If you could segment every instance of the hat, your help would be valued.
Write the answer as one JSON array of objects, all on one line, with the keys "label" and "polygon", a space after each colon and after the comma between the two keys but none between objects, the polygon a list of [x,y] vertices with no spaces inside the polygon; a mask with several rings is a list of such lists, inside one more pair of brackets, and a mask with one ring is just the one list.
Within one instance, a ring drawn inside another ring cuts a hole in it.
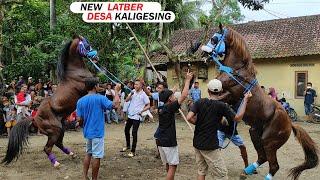
[{"label": "hat", "polygon": [[33,77],[28,77],[28,80],[31,80],[32,78]]},{"label": "hat", "polygon": [[171,95],[173,94],[173,91],[169,90],[165,90],[160,93],[159,94],[159,101],[166,103]]},{"label": "hat", "polygon": [[212,79],[214,80],[210,80],[210,81],[207,85],[208,89],[212,92],[218,92],[222,91],[222,85],[221,81],[217,79]]}]

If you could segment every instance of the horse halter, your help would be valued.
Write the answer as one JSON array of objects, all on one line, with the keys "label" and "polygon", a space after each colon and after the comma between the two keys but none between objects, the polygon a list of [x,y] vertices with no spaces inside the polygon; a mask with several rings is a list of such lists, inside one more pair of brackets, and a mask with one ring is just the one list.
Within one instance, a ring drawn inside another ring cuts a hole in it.
[{"label": "horse halter", "polygon": [[[231,78],[235,81],[245,89],[244,92],[245,93],[249,91],[257,84],[257,80],[256,78],[251,81],[246,84],[248,85],[244,85],[242,81],[235,77],[241,77],[238,73],[234,75],[234,71],[231,67],[223,65],[220,61],[219,55],[221,58],[226,52],[226,46],[225,41],[228,31],[226,28],[222,28],[222,33],[215,33],[207,44],[206,46],[201,47],[202,50],[207,52],[210,53],[211,59],[218,65],[218,69],[220,72],[224,72]],[[214,42],[214,44],[211,43]]]},{"label": "horse halter", "polygon": [[79,42],[78,45],[77,49],[80,56],[83,57],[89,58],[91,59],[98,58],[97,54],[98,54],[96,50],[93,50],[90,44],[86,39],[87,38],[82,37]]}]

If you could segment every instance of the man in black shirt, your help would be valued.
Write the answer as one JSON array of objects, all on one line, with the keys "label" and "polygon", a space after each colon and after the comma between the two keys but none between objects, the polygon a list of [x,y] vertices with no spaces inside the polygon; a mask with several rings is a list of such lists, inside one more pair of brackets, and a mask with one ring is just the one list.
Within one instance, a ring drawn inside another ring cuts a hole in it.
[{"label": "man in black shirt", "polygon": [[165,104],[159,108],[159,125],[157,138],[158,142],[158,147],[163,164],[166,164],[167,175],[166,180],[173,180],[177,166],[179,163],[179,157],[176,137],[175,114],[178,110],[183,101],[187,98],[189,89],[189,85],[192,78],[194,74],[187,72],[184,88],[180,97],[178,100],[174,97],[173,91],[167,89],[159,93],[159,101]]},{"label": "man in black shirt", "polygon": [[[227,179],[227,170],[223,160],[220,155],[220,149],[219,142],[217,136],[217,131],[222,117],[226,117],[229,121],[233,120],[239,122],[242,118],[245,112],[246,106],[249,98],[253,95],[249,92],[244,96],[243,102],[237,114],[228,106],[224,103],[218,100],[219,96],[222,91],[222,82],[216,79],[212,79],[208,84],[208,88],[209,98],[205,98],[198,101],[194,104],[187,116],[187,120],[191,123],[195,125],[195,128],[193,141],[193,145],[195,149],[196,161],[198,168],[198,180],[204,180],[206,175],[208,174],[208,167],[213,168],[210,174],[212,179]],[[197,118],[193,118],[196,114]]]}]

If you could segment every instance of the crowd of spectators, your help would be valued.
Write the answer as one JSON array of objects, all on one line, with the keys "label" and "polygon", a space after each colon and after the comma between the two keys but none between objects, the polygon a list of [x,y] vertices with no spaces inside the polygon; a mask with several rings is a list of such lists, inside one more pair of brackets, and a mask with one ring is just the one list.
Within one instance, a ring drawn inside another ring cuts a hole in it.
[{"label": "crowd of spectators", "polygon": [[[21,75],[18,80],[13,80],[10,82],[4,82],[2,86],[2,93],[0,107],[0,134],[4,136],[8,136],[11,128],[24,117],[34,117],[40,104],[43,99],[52,95],[56,91],[57,86],[50,81],[46,81],[46,82],[41,79],[35,80],[31,77],[25,78]],[[32,125],[30,131],[36,133],[40,135],[35,125]]]}]

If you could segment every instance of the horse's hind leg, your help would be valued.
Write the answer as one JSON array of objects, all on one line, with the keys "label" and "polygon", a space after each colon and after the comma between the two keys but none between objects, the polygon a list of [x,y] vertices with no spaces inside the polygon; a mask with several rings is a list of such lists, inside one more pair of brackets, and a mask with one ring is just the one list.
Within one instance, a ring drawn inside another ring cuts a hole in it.
[{"label": "horse's hind leg", "polygon": [[62,150],[65,154],[69,155],[73,158],[77,157],[76,156],[71,150],[63,145],[64,131],[63,129],[62,132],[61,132],[59,137],[56,143],[55,144],[58,148]]},{"label": "horse's hind leg", "polygon": [[54,134],[56,135],[52,135],[48,136],[48,140],[46,146],[45,144],[44,150],[48,157],[48,158],[51,162],[54,167],[59,167],[60,163],[57,161],[55,156],[52,152],[52,149],[54,145],[57,141],[58,139],[58,135]]},{"label": "horse's hind leg", "polygon": [[245,175],[250,175],[256,172],[257,167],[261,165],[267,161],[267,157],[262,143],[261,137],[262,133],[260,133],[260,131],[253,127],[252,126],[249,130],[250,136],[253,143],[254,147],[257,152],[258,156],[258,160],[250,165],[244,169],[244,173],[246,174],[241,174],[242,177],[245,177]]},{"label": "horse's hind leg", "polygon": [[277,159],[276,153],[279,148],[284,144],[285,144],[289,137],[291,132],[291,123],[290,121],[286,122],[286,114],[283,113],[283,111],[278,111],[275,115],[270,124],[266,127],[264,132],[262,136],[262,140],[265,152],[267,157],[267,161],[269,162],[269,172],[270,173],[265,176],[265,180],[271,180],[272,178],[276,173],[279,169],[279,165]]}]

